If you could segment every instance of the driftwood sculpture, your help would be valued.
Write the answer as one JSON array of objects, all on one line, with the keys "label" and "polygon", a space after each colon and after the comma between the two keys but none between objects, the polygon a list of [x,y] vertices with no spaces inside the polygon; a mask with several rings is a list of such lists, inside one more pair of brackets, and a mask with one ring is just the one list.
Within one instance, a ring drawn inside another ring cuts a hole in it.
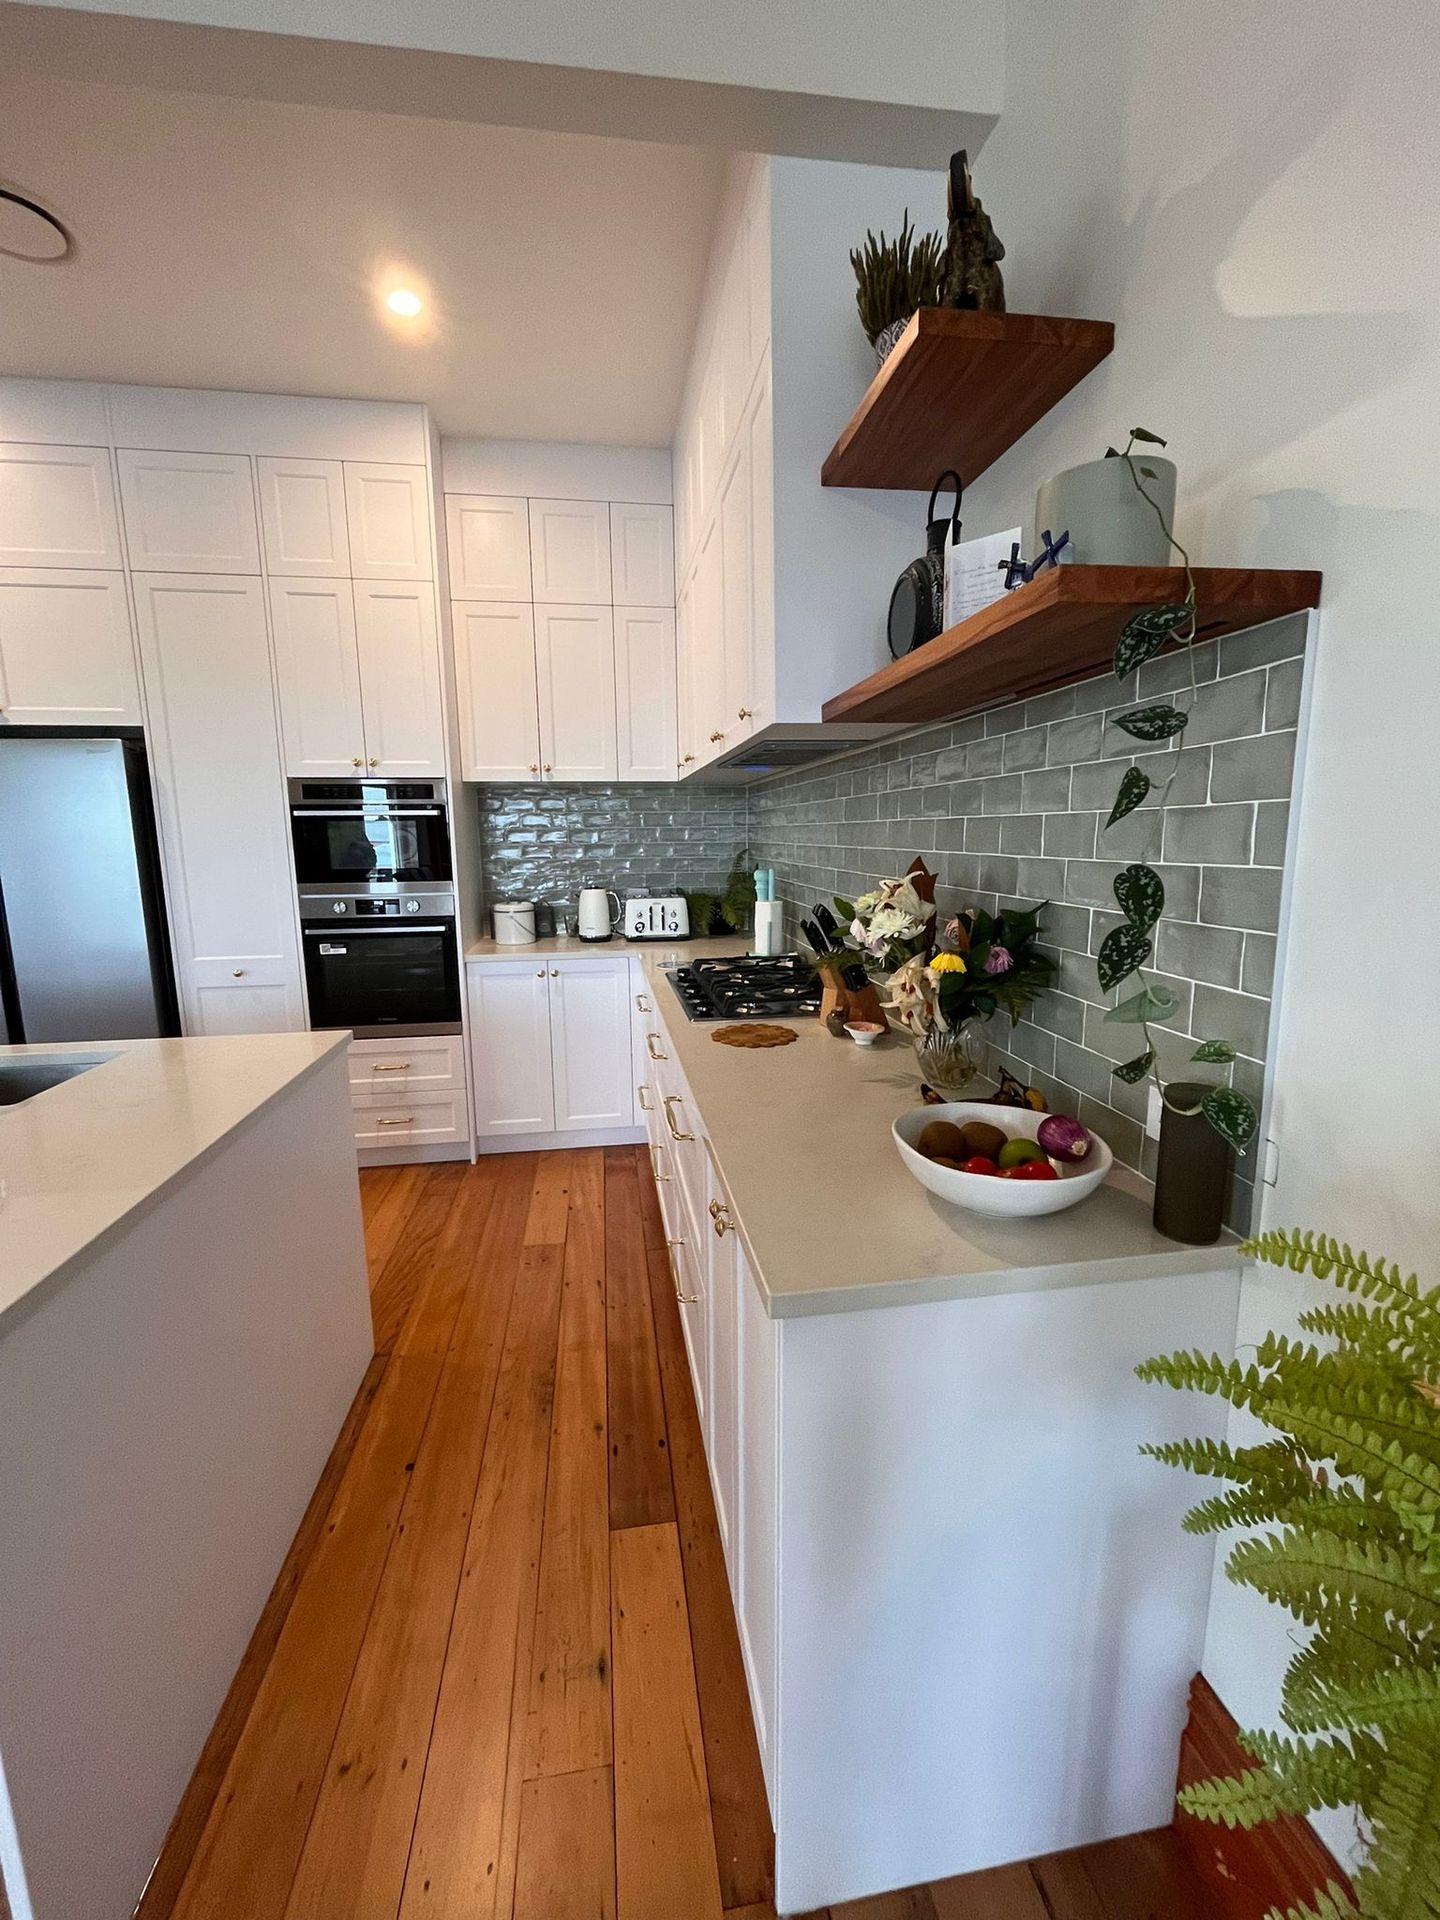
[{"label": "driftwood sculpture", "polygon": [[1005,312],[1004,282],[998,264],[1005,256],[1005,250],[973,189],[965,150],[960,150],[950,158],[948,193],[948,239],[942,279],[941,304],[952,308],[998,312]]}]

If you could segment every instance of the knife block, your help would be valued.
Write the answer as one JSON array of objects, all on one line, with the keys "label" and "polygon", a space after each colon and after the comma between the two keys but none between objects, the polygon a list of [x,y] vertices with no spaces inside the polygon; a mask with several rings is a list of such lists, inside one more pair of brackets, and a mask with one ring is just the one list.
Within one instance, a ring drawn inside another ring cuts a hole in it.
[{"label": "knife block", "polygon": [[861,989],[847,989],[834,969],[823,969],[822,974],[823,987],[819,1015],[823,1023],[835,1011],[839,1011],[845,1023],[870,1022],[886,1025],[886,1017],[875,986],[868,982]]}]

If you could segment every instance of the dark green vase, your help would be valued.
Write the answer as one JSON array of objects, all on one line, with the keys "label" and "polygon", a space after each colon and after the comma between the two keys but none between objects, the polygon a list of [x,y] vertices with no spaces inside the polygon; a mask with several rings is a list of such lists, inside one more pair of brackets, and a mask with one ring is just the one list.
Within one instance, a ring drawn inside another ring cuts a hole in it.
[{"label": "dark green vase", "polygon": [[[1232,1148],[1200,1113],[1179,1112],[1166,1101],[1162,1111],[1153,1211],[1155,1229],[1173,1240],[1192,1245],[1213,1245],[1222,1234],[1232,1161]],[[1181,1106],[1197,1106],[1208,1088],[1196,1083],[1172,1083],[1167,1094]]]}]

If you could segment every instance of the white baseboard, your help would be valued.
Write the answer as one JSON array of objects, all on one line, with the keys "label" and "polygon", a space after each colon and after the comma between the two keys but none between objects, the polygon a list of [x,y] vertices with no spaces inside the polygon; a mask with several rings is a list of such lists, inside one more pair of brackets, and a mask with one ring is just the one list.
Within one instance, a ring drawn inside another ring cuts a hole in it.
[{"label": "white baseboard", "polygon": [[547,1151],[588,1147],[602,1147],[644,1143],[646,1136],[644,1128],[630,1127],[537,1133],[527,1133],[510,1136],[484,1138],[476,1142],[476,1157],[504,1153]]},{"label": "white baseboard", "polygon": [[400,1144],[393,1148],[357,1149],[357,1164],[362,1167],[368,1167],[453,1161],[469,1161],[472,1157],[468,1143],[462,1141],[406,1147]]}]

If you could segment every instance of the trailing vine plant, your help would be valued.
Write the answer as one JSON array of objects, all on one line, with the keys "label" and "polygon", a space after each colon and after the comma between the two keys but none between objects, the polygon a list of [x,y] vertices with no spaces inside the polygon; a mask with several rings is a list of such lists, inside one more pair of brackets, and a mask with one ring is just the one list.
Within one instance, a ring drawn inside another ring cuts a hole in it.
[{"label": "trailing vine plant", "polygon": [[1247,1527],[1225,1564],[1227,1577],[1284,1606],[1308,1631],[1284,1676],[1280,1713],[1293,1736],[1243,1732],[1240,1744],[1260,1765],[1238,1776],[1204,1780],[1180,1791],[1180,1805],[1202,1820],[1246,1829],[1283,1815],[1355,1805],[1365,1822],[1366,1859],[1350,1889],[1334,1883],[1311,1904],[1266,1920],[1435,1920],[1440,1914],[1440,1287],[1422,1292],[1415,1276],[1313,1232],[1271,1231],[1244,1243],[1242,1253],[1332,1282],[1345,1298],[1310,1307],[1298,1319],[1325,1347],[1268,1334],[1248,1364],[1190,1351],[1139,1366],[1140,1378],[1219,1397],[1257,1417],[1270,1436],[1247,1447],[1198,1438],[1142,1448],[1157,1461],[1229,1483],[1229,1490],[1200,1502],[1183,1523],[1195,1535]]},{"label": "trailing vine plant", "polygon": [[[1112,1069],[1116,1078],[1132,1086],[1151,1079],[1165,1104],[1180,1113],[1200,1113],[1235,1150],[1242,1151],[1257,1131],[1258,1117],[1251,1099],[1230,1084],[1209,1087],[1198,1103],[1183,1101],[1162,1078],[1151,1025],[1166,1020],[1178,1008],[1177,996],[1161,981],[1149,979],[1146,965],[1154,952],[1156,932],[1165,912],[1165,885],[1147,858],[1126,865],[1114,880],[1113,891],[1123,919],[1103,940],[1096,963],[1100,986],[1106,994],[1133,979],[1136,991],[1107,1010],[1106,1020],[1137,1027],[1142,1045],[1137,1055]],[[1163,701],[1137,706],[1115,716],[1112,722],[1138,742],[1160,745],[1182,736],[1200,692],[1194,662],[1197,593],[1189,555],[1176,538],[1163,508],[1146,484],[1158,476],[1134,454],[1137,443],[1165,447],[1162,437],[1134,427],[1124,449],[1107,448],[1107,456],[1124,460],[1137,491],[1153,510],[1184,571],[1186,591],[1183,600],[1138,612],[1124,624],[1114,653],[1114,673],[1122,685],[1167,644],[1184,649],[1189,670],[1189,703]],[[1178,740],[1171,770],[1160,780],[1135,765],[1124,771],[1105,831],[1140,808],[1153,794],[1158,797],[1153,832],[1161,835],[1168,792],[1179,770]],[[1236,1059],[1236,1047],[1224,1038],[1203,1039],[1191,1056],[1193,1064],[1228,1065]]]}]

